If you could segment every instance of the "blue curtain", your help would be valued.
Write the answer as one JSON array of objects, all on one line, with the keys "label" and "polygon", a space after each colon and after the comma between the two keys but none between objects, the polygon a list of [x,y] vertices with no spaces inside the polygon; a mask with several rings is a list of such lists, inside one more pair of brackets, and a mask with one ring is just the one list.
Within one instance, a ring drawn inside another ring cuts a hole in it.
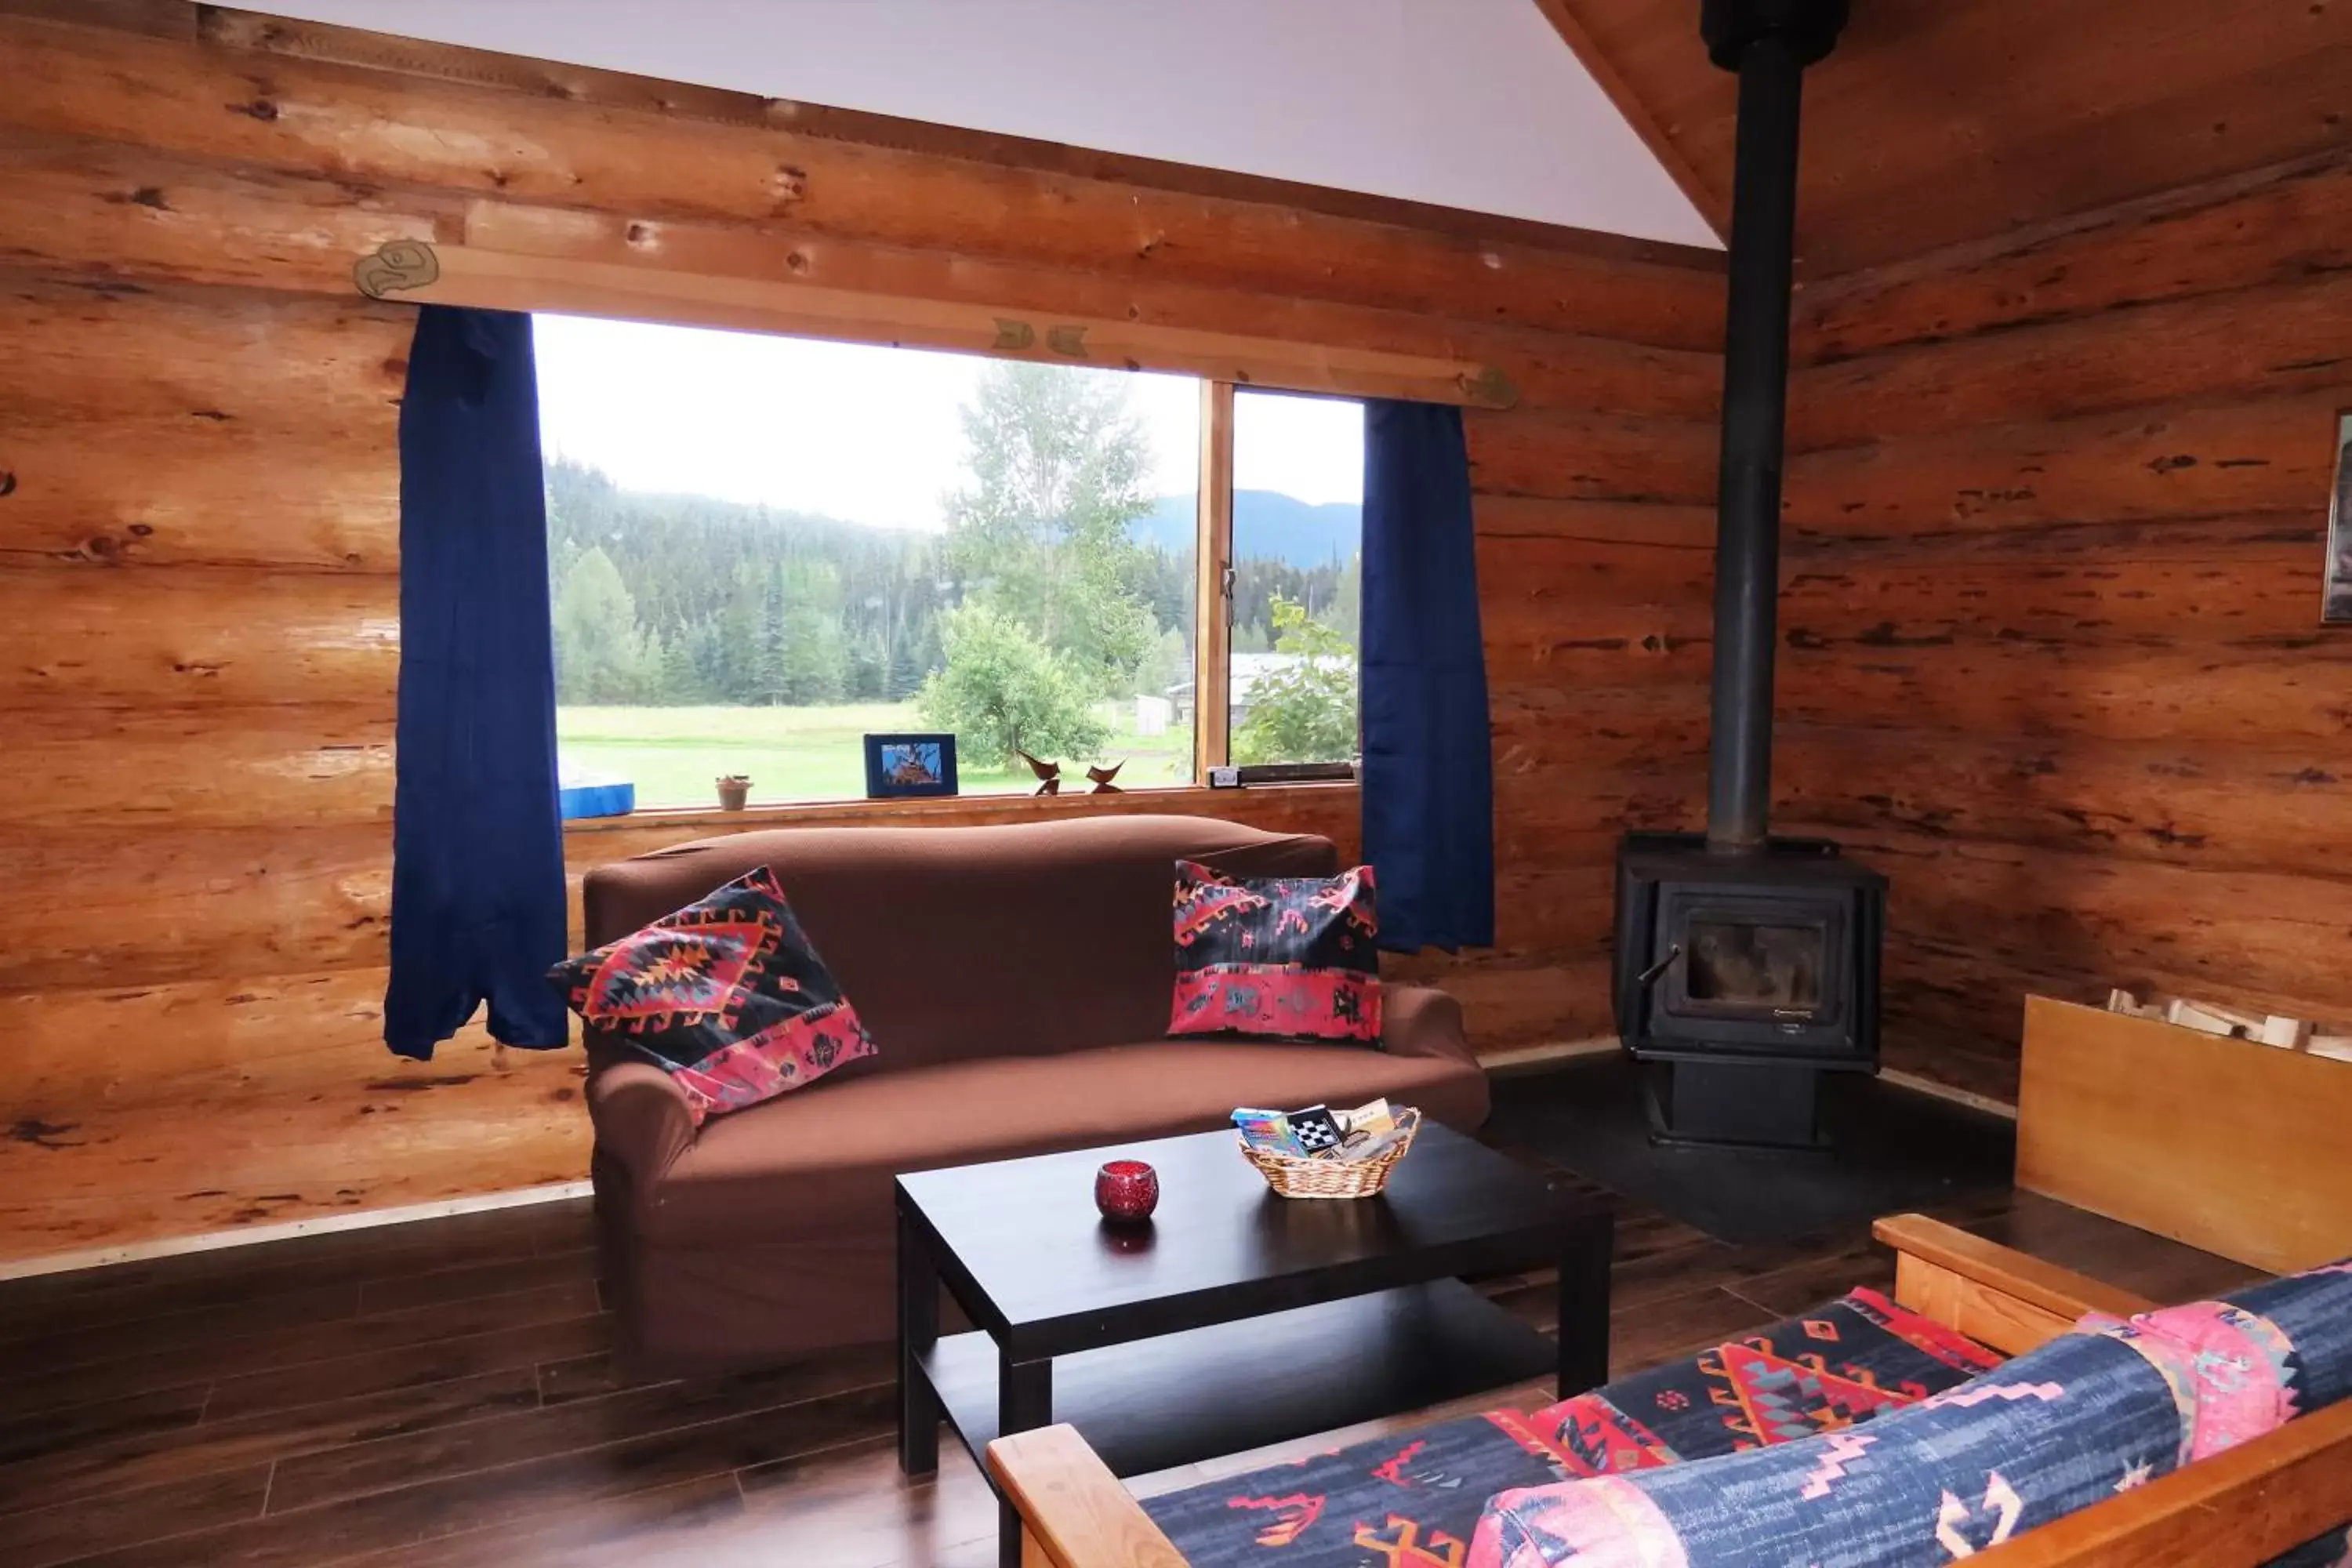
[{"label": "blue curtain", "polygon": [[1363,850],[1377,876],[1382,947],[1397,951],[1492,945],[1495,917],[1491,751],[1467,461],[1459,408],[1405,402],[1367,402],[1361,620],[1363,760],[1361,798]]},{"label": "blue curtain", "polygon": [[556,768],[549,570],[531,323],[528,315],[425,306],[416,325],[401,416],[401,630],[390,982],[384,1004],[384,1039],[394,1053],[425,1060],[487,1001],[492,1037],[513,1046],[551,1048],[567,1043],[566,1011],[544,973],[566,954],[566,909]]}]

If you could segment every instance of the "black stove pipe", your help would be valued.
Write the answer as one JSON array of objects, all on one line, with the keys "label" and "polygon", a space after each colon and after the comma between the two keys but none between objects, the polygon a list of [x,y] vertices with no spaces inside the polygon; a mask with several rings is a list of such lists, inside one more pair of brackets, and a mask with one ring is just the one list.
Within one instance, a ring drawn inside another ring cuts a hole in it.
[{"label": "black stove pipe", "polygon": [[1768,844],[1780,535],[1803,70],[1831,52],[1847,17],[1848,0],[1703,0],[1702,30],[1715,63],[1739,75],[1735,184],[1730,244],[1716,574],[1707,847],[1718,854],[1759,853]]}]

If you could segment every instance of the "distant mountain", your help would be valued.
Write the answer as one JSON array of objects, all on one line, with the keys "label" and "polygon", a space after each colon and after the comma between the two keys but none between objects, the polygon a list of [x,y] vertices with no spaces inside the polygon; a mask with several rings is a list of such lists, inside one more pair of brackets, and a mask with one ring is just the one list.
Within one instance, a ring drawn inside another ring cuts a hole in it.
[{"label": "distant mountain", "polygon": [[[1234,541],[1237,558],[1275,558],[1297,568],[1308,569],[1349,561],[1360,548],[1360,505],[1350,502],[1310,504],[1283,493],[1260,490],[1235,491]],[[1197,532],[1197,501],[1192,494],[1161,497],[1151,512],[1131,523],[1131,532],[1139,542],[1174,552],[1191,547]]]}]

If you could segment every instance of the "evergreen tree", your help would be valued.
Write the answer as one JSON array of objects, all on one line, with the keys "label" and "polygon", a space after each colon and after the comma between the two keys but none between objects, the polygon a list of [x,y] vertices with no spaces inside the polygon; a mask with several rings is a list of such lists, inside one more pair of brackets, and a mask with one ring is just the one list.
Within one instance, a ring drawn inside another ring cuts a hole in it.
[{"label": "evergreen tree", "polygon": [[574,561],[554,598],[551,614],[559,700],[573,703],[623,703],[641,700],[655,673],[648,641],[638,623],[633,598],[617,568],[602,549],[591,546]]},{"label": "evergreen tree", "polygon": [[776,700],[797,707],[841,702],[845,693],[848,662],[835,575],[824,563],[791,562],[776,574],[774,591],[778,628],[774,645]]},{"label": "evergreen tree", "polygon": [[689,635],[681,634],[667,640],[660,648],[659,677],[652,699],[663,704],[693,705],[708,701],[705,684],[693,658]]},{"label": "evergreen tree", "polygon": [[898,701],[913,697],[920,689],[932,666],[926,658],[924,644],[912,629],[902,629],[892,640],[885,664],[880,694],[885,700]]},{"label": "evergreen tree", "polygon": [[[1061,650],[1075,655],[1089,692],[1137,690],[1135,664],[1150,646],[1157,624],[1184,625],[1190,618],[1189,554],[1138,548],[1120,532],[1099,560],[1081,559],[1117,518],[1118,530],[1136,503],[1140,446],[1116,461],[1097,462],[1073,448],[1062,452],[1066,476],[1045,488],[1070,500],[1082,526],[1041,525],[1025,532],[1037,546],[999,582],[987,549],[936,535],[877,529],[793,511],[707,498],[622,491],[595,468],[558,458],[546,465],[551,578],[562,701],[740,704],[908,700],[946,663],[940,617],[969,596],[1014,614],[1025,584],[1055,584],[1055,623],[1072,629]],[[1118,429],[1123,422],[1104,413],[1121,395],[1113,383],[1105,407],[1056,418],[1062,430]],[[1034,630],[1047,621],[1042,602],[1018,617]],[[1015,467],[1002,462],[995,494],[1007,495]],[[1150,606],[1166,600],[1172,618],[1159,624]],[[1020,423],[1001,419],[980,425],[1008,431]]]},{"label": "evergreen tree", "polygon": [[1139,695],[1164,697],[1171,688],[1192,678],[1192,654],[1191,645],[1181,630],[1172,626],[1159,635],[1139,669],[1136,689]]},{"label": "evergreen tree", "polygon": [[1361,555],[1360,552],[1349,557],[1335,583],[1328,608],[1320,617],[1351,647],[1360,647]]}]

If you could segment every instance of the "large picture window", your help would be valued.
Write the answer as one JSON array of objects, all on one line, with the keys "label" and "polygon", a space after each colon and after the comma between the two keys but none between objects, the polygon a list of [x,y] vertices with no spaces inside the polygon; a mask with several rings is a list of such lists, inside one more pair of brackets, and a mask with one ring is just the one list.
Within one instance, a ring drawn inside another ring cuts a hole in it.
[{"label": "large picture window", "polygon": [[[865,793],[864,734],[943,730],[956,734],[963,794],[1035,789],[1033,763],[1059,763],[1065,788],[1086,788],[1088,767],[1115,768],[1121,788],[1187,784],[1223,761],[1344,761],[1354,753],[1354,608],[1362,435],[1360,405],[1256,394],[1212,395],[1194,379],[690,328],[541,315],[537,326],[562,767],[571,780],[632,782],[640,809],[711,805],[720,775],[748,776],[753,805],[849,798]],[[1231,694],[1226,722],[1204,728],[1192,696],[1204,674]],[[1221,468],[1202,459],[1212,437],[1234,458]],[[1195,637],[1204,605],[1217,637]]]}]

